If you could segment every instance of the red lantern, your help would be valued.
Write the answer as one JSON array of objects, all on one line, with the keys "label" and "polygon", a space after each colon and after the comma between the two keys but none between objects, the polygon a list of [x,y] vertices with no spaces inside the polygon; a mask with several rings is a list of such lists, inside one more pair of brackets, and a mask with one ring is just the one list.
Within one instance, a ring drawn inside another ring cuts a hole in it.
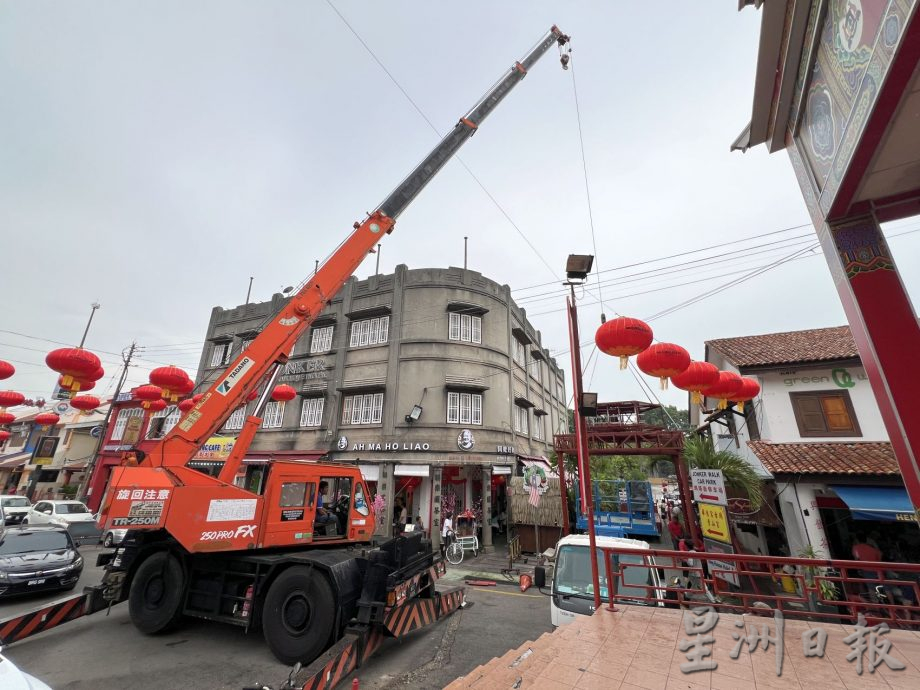
[{"label": "red lantern", "polygon": [[732,398],[742,385],[740,376],[736,373],[724,371],[720,371],[718,381],[711,386],[701,391],[703,396],[718,399],[718,403],[717,408],[721,410],[727,408],[727,401]]},{"label": "red lantern", "polygon": [[45,427],[54,426],[59,422],[60,418],[57,414],[49,412],[44,412],[39,414],[34,418],[34,422],[39,425]]},{"label": "red lantern", "polygon": [[100,366],[89,375],[85,377],[81,377],[82,380],[90,382],[94,382],[100,380],[105,374],[104,369]]},{"label": "red lantern", "polygon": [[197,394],[192,397],[192,401],[196,404],[202,399],[204,395],[203,393],[198,393],[200,394]]},{"label": "red lantern", "polygon": [[760,392],[761,388],[759,384],[755,379],[748,377],[741,377],[741,386],[731,399],[738,403],[739,411],[744,412],[744,403],[753,400]]},{"label": "red lantern", "polygon": [[4,430],[0,430],[0,443],[4,443],[6,441],[11,437],[11,433],[8,431]]},{"label": "red lantern", "polygon": [[675,387],[692,393],[692,403],[699,405],[703,399],[700,392],[716,383],[719,377],[719,370],[715,365],[702,361],[692,361],[683,373],[671,377],[671,382]]},{"label": "red lantern", "polygon": [[87,380],[72,378],[70,383],[67,387],[63,383],[64,376],[60,376],[58,380],[58,385],[64,390],[68,390],[74,393],[81,391],[85,392],[94,389],[96,384],[95,380]]},{"label": "red lantern", "polygon": [[70,400],[70,405],[74,408],[86,412],[94,410],[100,406],[101,402],[98,397],[90,395],[79,395]]},{"label": "red lantern", "polygon": [[150,372],[149,379],[151,383],[161,388],[163,397],[174,402],[180,397],[182,389],[186,386],[189,378],[186,372],[174,366],[166,366],[157,368]]},{"label": "red lantern", "polygon": [[13,391],[0,391],[0,409],[16,406],[22,404],[25,400],[25,396],[21,393]]},{"label": "red lantern", "polygon": [[638,355],[636,362],[639,369],[648,375],[659,377],[662,391],[667,389],[668,378],[684,372],[689,366],[691,359],[687,350],[678,345],[670,343],[657,343],[649,347]]},{"label": "red lantern", "polygon": [[[162,389],[155,385],[147,384],[134,389],[133,396],[142,401],[142,407],[146,409],[152,409],[152,403],[162,398]],[[158,408],[161,409],[165,409],[165,400],[164,402],[164,408]]]},{"label": "red lantern", "polygon": [[88,380],[101,366],[100,360],[95,354],[81,348],[62,348],[49,353],[46,357],[46,363],[51,369],[63,374],[63,386],[69,388],[73,379]]},{"label": "red lantern", "polygon": [[652,329],[643,321],[627,317],[618,317],[601,325],[595,335],[595,341],[598,349],[607,354],[620,357],[620,369],[626,369],[628,364],[628,357],[638,354],[648,348],[653,339]]},{"label": "red lantern", "polygon": [[192,379],[188,378],[179,389],[179,393],[182,395],[187,395],[191,393],[195,389],[196,385]]},{"label": "red lantern", "polygon": [[193,399],[184,399],[178,403],[178,407],[181,412],[187,412],[195,406],[195,403]]},{"label": "red lantern", "polygon": [[286,384],[282,384],[275,387],[271,395],[272,399],[276,401],[289,401],[296,397],[296,390],[291,386]]},{"label": "red lantern", "polygon": [[0,360],[0,381],[11,377],[15,373],[15,369],[12,364],[2,360]]},{"label": "red lantern", "polygon": [[13,414],[6,412],[0,412],[0,425],[4,425],[13,423],[16,418]]},{"label": "red lantern", "polygon": [[164,399],[160,398],[160,399],[150,401],[146,401],[142,403],[142,407],[146,407],[149,411],[153,413],[163,411],[168,407],[168,403]]}]

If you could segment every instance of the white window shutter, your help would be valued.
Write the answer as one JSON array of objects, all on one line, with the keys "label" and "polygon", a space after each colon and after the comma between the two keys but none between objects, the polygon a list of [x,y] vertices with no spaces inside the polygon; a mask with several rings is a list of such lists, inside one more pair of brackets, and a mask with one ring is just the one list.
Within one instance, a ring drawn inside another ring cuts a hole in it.
[{"label": "white window shutter", "polygon": [[354,321],[351,325],[351,329],[349,347],[356,347],[358,346],[360,330],[360,322]]},{"label": "white window shutter", "polygon": [[482,394],[472,394],[472,410],[471,423],[475,425],[482,425]]},{"label": "white window shutter", "polygon": [[481,343],[481,317],[477,316],[473,316],[471,322],[471,341],[474,343]]},{"label": "white window shutter", "polygon": [[380,317],[380,328],[379,343],[383,344],[388,342],[388,330],[390,318],[388,314],[387,316]]},{"label": "white window shutter", "polygon": [[469,424],[471,416],[471,395],[468,393],[460,393],[460,424]]},{"label": "white window shutter", "polygon": [[461,331],[460,340],[464,342],[470,342],[471,336],[471,316],[467,314],[463,314],[461,317]]},{"label": "white window shutter", "polygon": [[449,340],[460,340],[460,314],[455,312],[449,312]]},{"label": "white window shutter", "polygon": [[372,423],[381,423],[382,417],[383,393],[378,393],[373,395],[373,406]]},{"label": "white window shutter", "polygon": [[322,418],[324,407],[324,397],[315,399],[314,411],[314,415],[313,426],[318,427],[322,425]]},{"label": "white window shutter", "polygon": [[343,407],[342,424],[351,424],[352,417],[353,403],[354,399],[352,395],[344,397]]},{"label": "white window shutter", "polygon": [[368,344],[372,345],[377,343],[379,339],[379,334],[380,324],[379,320],[375,318],[369,320],[369,331]]},{"label": "white window shutter", "polygon": [[455,392],[448,392],[447,409],[447,423],[459,423],[459,394]]}]

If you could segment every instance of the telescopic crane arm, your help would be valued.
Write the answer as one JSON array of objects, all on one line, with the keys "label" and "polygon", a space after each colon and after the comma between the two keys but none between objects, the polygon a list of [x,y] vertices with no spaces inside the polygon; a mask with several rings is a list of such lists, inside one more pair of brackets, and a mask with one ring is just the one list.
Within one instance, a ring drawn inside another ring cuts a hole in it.
[{"label": "telescopic crane arm", "polygon": [[[249,393],[264,379],[266,384],[253,415],[249,417],[219,477],[222,482],[230,482],[260,423],[259,417],[272,391],[275,379],[297,340],[355,271],[383,234],[391,233],[397,218],[470,137],[484,120],[523,78],[534,64],[555,44],[564,46],[570,38],[554,26],[526,56],[514,64],[504,76],[454,127],[428,155],[364,221],[355,223],[353,232],[271,320],[245,351],[239,355],[144,461],[144,466],[183,467],[237,408],[245,402]],[[568,55],[563,55],[562,62],[566,67]]]}]

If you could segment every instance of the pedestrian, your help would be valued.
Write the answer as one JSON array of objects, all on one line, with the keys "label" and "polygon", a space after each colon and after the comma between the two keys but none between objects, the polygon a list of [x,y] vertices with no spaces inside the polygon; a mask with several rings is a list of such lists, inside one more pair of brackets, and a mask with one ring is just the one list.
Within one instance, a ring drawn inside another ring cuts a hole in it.
[{"label": "pedestrian", "polygon": [[672,539],[672,545],[676,545],[683,538],[684,532],[683,528],[676,514],[672,516],[668,524],[668,529]]},{"label": "pedestrian", "polygon": [[395,501],[394,510],[394,536],[397,536],[403,533],[407,522],[407,512],[404,501],[401,497],[397,497]]},{"label": "pedestrian", "polygon": [[441,530],[441,553],[442,557],[446,556],[446,550],[453,538],[453,525],[450,513],[445,513]]}]

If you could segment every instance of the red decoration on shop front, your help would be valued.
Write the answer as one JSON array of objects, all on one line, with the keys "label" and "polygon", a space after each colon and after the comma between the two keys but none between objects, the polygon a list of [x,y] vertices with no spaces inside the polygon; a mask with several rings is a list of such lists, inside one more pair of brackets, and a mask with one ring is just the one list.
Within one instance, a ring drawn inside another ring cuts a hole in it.
[{"label": "red decoration on shop front", "polygon": [[639,354],[648,348],[653,339],[652,329],[645,323],[638,319],[627,317],[619,317],[602,324],[595,333],[595,341],[598,349],[606,354],[620,357],[620,369],[626,369],[628,364],[628,357]]},{"label": "red decoration on shop front", "polygon": [[41,426],[46,427],[54,426],[59,422],[60,418],[57,414],[49,412],[38,413],[34,419],[35,423]]},{"label": "red decoration on shop front", "polygon": [[101,362],[95,354],[81,348],[63,348],[53,351],[46,356],[46,363],[49,368],[62,374],[62,387],[74,391],[79,390],[79,385],[75,388],[71,386],[75,380],[90,380],[97,370],[101,368]]},{"label": "red decoration on shop front", "polygon": [[9,378],[15,373],[15,369],[11,363],[1,360],[0,361],[0,380],[4,380]]},{"label": "red decoration on shop front", "polygon": [[159,412],[165,410],[168,406],[167,401],[161,398],[159,399],[150,401],[146,401],[142,403],[142,407],[146,407],[150,412]]},{"label": "red decoration on shop front", "polygon": [[179,402],[178,405],[179,410],[184,413],[188,411],[194,407],[195,403],[193,399],[186,399]]},{"label": "red decoration on shop front", "polygon": [[699,405],[702,401],[701,391],[715,384],[719,378],[719,369],[711,363],[703,361],[692,361],[683,373],[671,377],[670,381],[675,387],[692,393],[692,403]]},{"label": "red decoration on shop front", "polygon": [[0,430],[0,443],[2,443],[6,441],[11,437],[11,433],[8,431],[4,430]]},{"label": "red decoration on shop front", "polygon": [[727,408],[727,401],[732,398],[742,386],[741,377],[734,372],[720,371],[718,381],[711,386],[701,391],[702,395],[708,398],[710,397],[718,400],[717,408],[721,410]]},{"label": "red decoration on shop front", "polygon": [[16,419],[15,415],[4,411],[5,412],[0,412],[0,425],[4,425],[13,423]]},{"label": "red decoration on shop front", "polygon": [[[142,407],[146,409],[152,409],[152,403],[162,399],[162,389],[159,387],[151,384],[147,384],[134,389],[133,396],[142,401]],[[159,409],[165,409],[165,400],[164,403],[164,407]]]},{"label": "red decoration on shop front", "polygon": [[21,405],[25,400],[25,396],[21,393],[13,391],[0,391],[0,409]]},{"label": "red decoration on shop front", "polygon": [[100,406],[101,402],[98,397],[90,395],[80,395],[70,399],[70,405],[74,408],[86,412],[88,412],[96,409]]},{"label": "red decoration on shop front", "polygon": [[738,403],[739,411],[744,412],[744,403],[752,400],[759,394],[761,389],[760,385],[755,379],[748,377],[741,377],[741,386],[730,399]]},{"label": "red decoration on shop front", "polygon": [[650,346],[638,355],[635,363],[641,371],[650,376],[657,376],[660,380],[661,390],[667,389],[669,377],[681,374],[687,369],[691,361],[688,351],[681,346],[671,343],[658,343]]},{"label": "red decoration on shop front", "polygon": [[151,371],[149,377],[151,384],[158,386],[162,389],[162,397],[174,403],[183,394],[183,390],[187,385],[189,378],[186,372],[179,368],[171,365],[157,368]]},{"label": "red decoration on shop front", "polygon": [[289,401],[296,397],[296,390],[291,386],[286,384],[282,384],[275,387],[271,394],[272,399],[276,401]]}]

